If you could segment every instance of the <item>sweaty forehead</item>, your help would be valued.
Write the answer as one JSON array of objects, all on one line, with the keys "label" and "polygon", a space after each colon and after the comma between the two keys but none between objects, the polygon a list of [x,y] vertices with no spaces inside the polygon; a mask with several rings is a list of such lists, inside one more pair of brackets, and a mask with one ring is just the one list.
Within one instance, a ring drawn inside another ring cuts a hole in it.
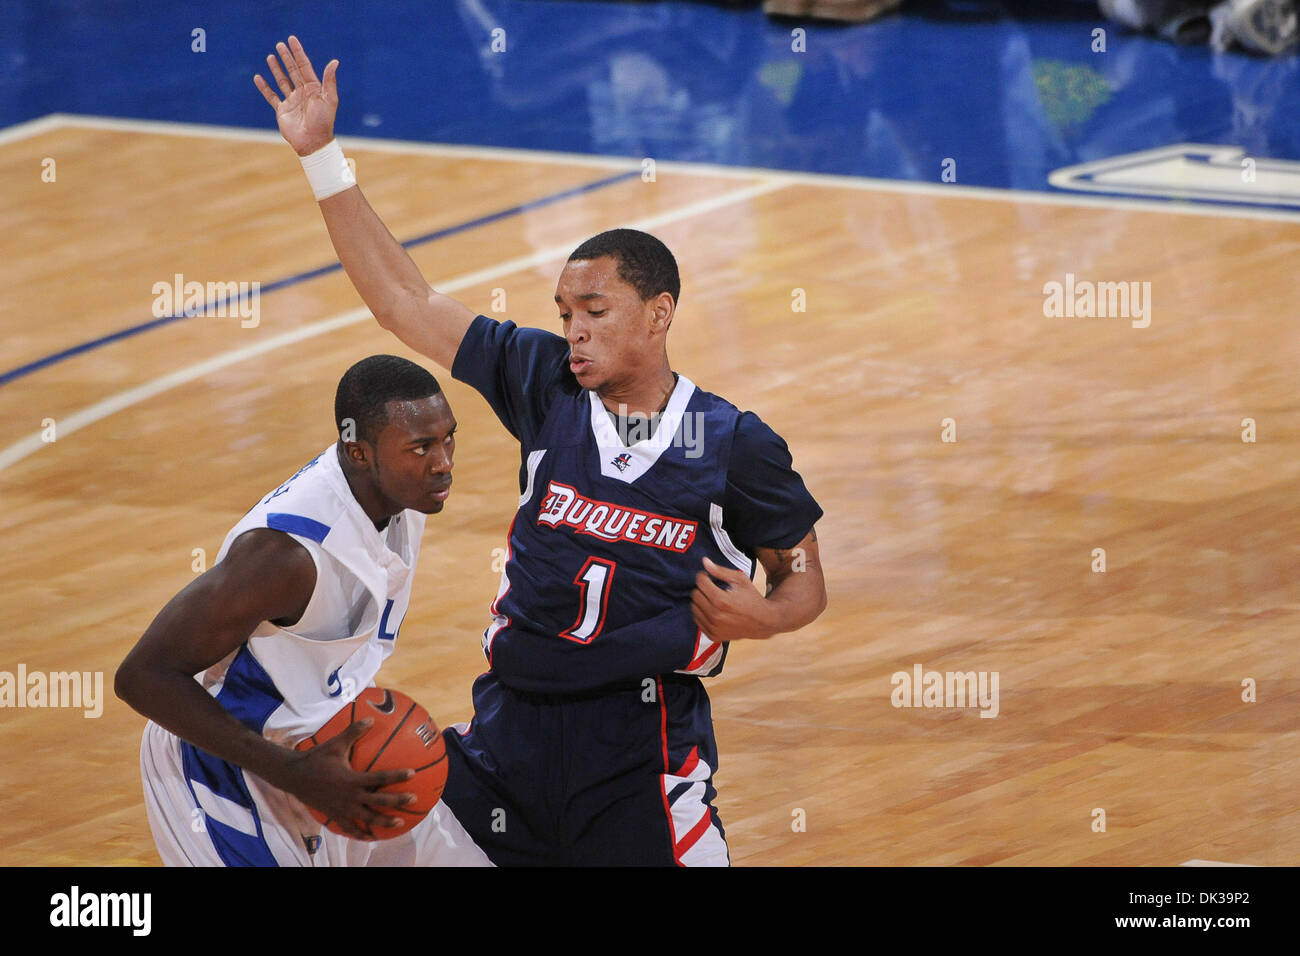
[{"label": "sweaty forehead", "polygon": [[612,296],[624,293],[633,287],[618,276],[618,262],[612,257],[607,256],[596,259],[588,260],[570,260],[564,268],[557,283],[556,299],[586,297],[597,295]]},{"label": "sweaty forehead", "polygon": [[443,393],[414,400],[391,400],[385,404],[386,425],[384,431],[391,430],[402,435],[425,436],[443,434],[455,427],[456,423]]}]

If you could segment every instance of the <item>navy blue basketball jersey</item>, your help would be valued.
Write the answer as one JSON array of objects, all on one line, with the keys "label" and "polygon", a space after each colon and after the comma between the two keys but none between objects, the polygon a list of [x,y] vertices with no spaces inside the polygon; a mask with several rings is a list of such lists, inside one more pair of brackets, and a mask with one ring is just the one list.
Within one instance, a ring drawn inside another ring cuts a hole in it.
[{"label": "navy blue basketball jersey", "polygon": [[694,625],[690,600],[704,557],[754,575],[756,548],[793,548],[823,514],[792,465],[788,447],[760,419],[701,389],[681,375],[651,435],[648,423],[617,424],[594,391],[583,390],[568,367],[570,347],[559,335],[478,316],[467,332],[453,364],[452,376],[478,390],[521,445],[519,508],[510,527],[507,558],[482,647],[497,678],[520,691],[573,694],[671,672],[708,677],[720,672],[727,650]]}]

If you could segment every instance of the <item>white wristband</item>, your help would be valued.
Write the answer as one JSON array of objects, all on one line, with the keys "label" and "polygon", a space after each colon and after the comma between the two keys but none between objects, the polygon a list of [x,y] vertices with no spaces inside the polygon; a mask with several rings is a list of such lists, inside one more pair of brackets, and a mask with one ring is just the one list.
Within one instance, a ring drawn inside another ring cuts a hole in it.
[{"label": "white wristband", "polygon": [[327,145],[300,159],[316,199],[318,202],[356,185],[356,179],[337,141],[332,139]]}]

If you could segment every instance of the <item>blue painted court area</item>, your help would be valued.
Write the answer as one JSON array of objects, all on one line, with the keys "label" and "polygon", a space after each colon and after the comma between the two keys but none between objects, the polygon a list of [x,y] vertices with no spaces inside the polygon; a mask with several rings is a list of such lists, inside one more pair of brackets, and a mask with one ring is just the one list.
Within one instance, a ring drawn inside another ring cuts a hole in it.
[{"label": "blue painted court area", "polygon": [[[697,162],[976,186],[1052,191],[1052,172],[1083,165],[1053,178],[1064,189],[1300,209],[1300,130],[1289,105],[1300,101],[1300,74],[1295,57],[1272,61],[1173,45],[1132,35],[1100,19],[1092,2],[1016,3],[910,0],[904,11],[858,27],[768,19],[758,9],[690,2],[632,3],[560,0],[392,0],[383,3],[225,0],[217,2],[7,0],[0,10],[0,127],[58,112],[274,130],[274,116],[251,81],[278,39],[297,33],[320,70],[338,57],[341,104],[336,130],[347,135]],[[0,386],[78,354],[188,317],[168,314],[12,368],[0,370]],[[424,243],[633,175],[624,172],[554,196],[539,184],[537,199],[406,243]],[[264,285],[265,294],[339,268],[334,264]],[[1259,183],[1242,184],[1242,157],[1258,157]]]},{"label": "blue painted court area", "polygon": [[[168,2],[7,0],[0,10],[0,126],[59,112],[274,129],[273,117],[250,80],[276,41],[295,31],[319,66],[337,56],[342,100],[337,131],[352,135],[666,159],[937,182],[947,166],[961,185],[1047,190],[1049,172],[1061,167],[1183,142],[1239,146],[1250,156],[1300,160],[1300,75],[1295,57],[1273,61],[1138,38],[1100,19],[1092,2],[990,3],[912,0],[902,12],[859,27],[770,20],[758,10],[689,2],[631,3],[530,0],[389,0],[383,3],[261,2]],[[1105,29],[1105,52],[1093,52],[1098,27]],[[202,30],[202,53],[195,50],[194,30]]]}]

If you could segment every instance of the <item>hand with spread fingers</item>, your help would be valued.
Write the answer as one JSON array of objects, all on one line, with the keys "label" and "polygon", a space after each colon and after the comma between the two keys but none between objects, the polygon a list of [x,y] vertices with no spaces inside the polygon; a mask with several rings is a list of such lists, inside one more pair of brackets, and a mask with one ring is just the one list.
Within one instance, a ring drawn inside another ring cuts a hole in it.
[{"label": "hand with spread fingers", "polygon": [[328,144],[334,137],[333,129],[338,103],[336,75],[338,60],[331,60],[325,68],[323,82],[318,78],[302,45],[296,36],[290,36],[287,45],[282,42],[275,45],[279,58],[274,54],[267,56],[267,64],[284,98],[278,97],[259,73],[253,77],[255,85],[276,112],[278,126],[284,138],[300,156],[307,156]]},{"label": "hand with spread fingers", "polygon": [[353,769],[349,761],[350,748],[369,730],[374,722],[369,719],[353,723],[342,733],[317,747],[297,754],[282,782],[284,788],[310,806],[328,815],[351,837],[364,840],[374,839],[370,827],[394,827],[400,822],[389,809],[407,805],[416,799],[415,794],[407,792],[386,792],[383,788],[409,780],[415,773],[409,769],[360,772]]}]

